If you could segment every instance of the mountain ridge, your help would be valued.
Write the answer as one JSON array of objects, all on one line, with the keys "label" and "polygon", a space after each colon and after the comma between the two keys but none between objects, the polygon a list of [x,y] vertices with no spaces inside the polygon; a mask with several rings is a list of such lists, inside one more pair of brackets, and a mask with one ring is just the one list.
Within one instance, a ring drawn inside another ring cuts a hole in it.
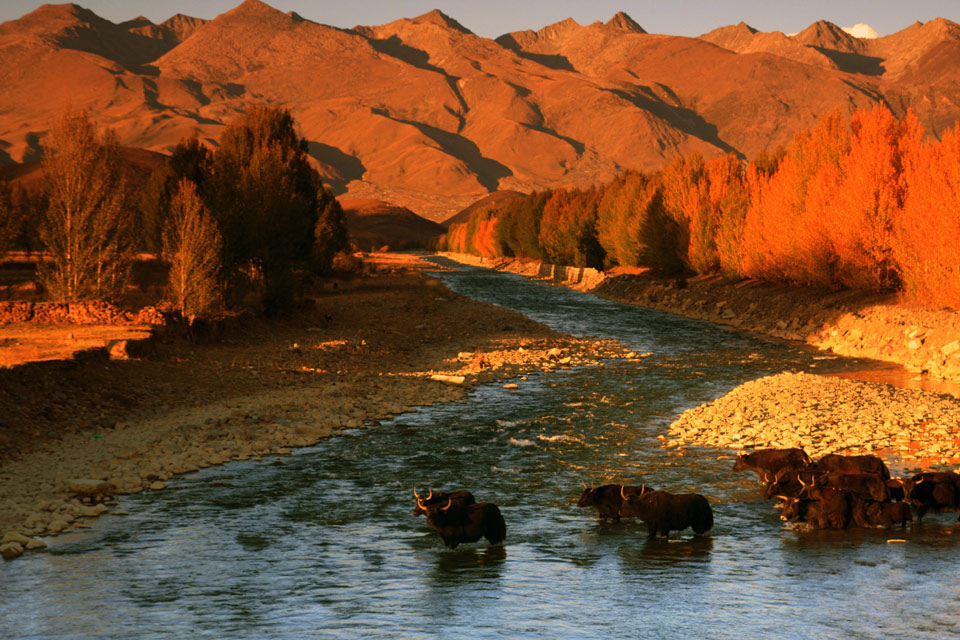
[{"label": "mountain ridge", "polygon": [[393,202],[438,221],[491,193],[586,185],[607,180],[626,169],[655,170],[679,155],[696,151],[708,157],[731,152],[744,159],[789,142],[795,132],[814,123],[823,112],[887,105],[900,115],[913,108],[930,135],[937,136],[960,119],[960,25],[940,17],[873,40],[855,38],[830,22],[818,21],[794,36],[757,30],[742,21],[693,38],[648,33],[625,12],[584,26],[569,18],[535,30],[515,31],[493,39],[481,37],[440,9],[379,25],[340,29],[281,11],[260,0],[247,0],[209,21],[178,14],[157,25],[141,16],[115,24],[78,5],[45,5],[19,19],[0,24],[0,86],[0,165],[39,159],[46,130],[67,105],[88,110],[100,124],[114,128],[123,144],[168,153],[181,137],[195,133],[214,147],[222,130],[250,102],[272,103],[291,109],[317,168],[338,194]]}]

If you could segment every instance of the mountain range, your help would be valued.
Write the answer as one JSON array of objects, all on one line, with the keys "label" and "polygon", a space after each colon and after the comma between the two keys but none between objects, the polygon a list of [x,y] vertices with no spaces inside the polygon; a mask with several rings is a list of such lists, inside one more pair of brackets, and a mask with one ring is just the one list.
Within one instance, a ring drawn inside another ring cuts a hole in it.
[{"label": "mountain range", "polygon": [[938,136],[960,118],[960,25],[940,18],[876,39],[855,38],[829,22],[817,22],[800,33],[760,32],[742,22],[693,38],[648,33],[625,12],[586,26],[569,19],[545,27],[484,39],[439,10],[382,25],[339,29],[277,10],[258,0],[249,0],[210,21],[178,15],[158,25],[141,17],[117,24],[75,4],[45,5],[19,19],[0,24],[0,165],[38,160],[45,131],[66,106],[85,109],[100,123],[115,129],[124,145],[167,153],[182,137],[195,133],[214,147],[221,131],[251,100],[289,107],[319,169],[337,194],[390,202],[439,221],[489,193],[589,184],[608,180],[624,169],[655,170],[679,155],[697,151],[708,157],[732,151],[745,159],[788,143],[797,131],[813,124],[823,112],[885,105],[899,116],[913,108],[929,136]]}]

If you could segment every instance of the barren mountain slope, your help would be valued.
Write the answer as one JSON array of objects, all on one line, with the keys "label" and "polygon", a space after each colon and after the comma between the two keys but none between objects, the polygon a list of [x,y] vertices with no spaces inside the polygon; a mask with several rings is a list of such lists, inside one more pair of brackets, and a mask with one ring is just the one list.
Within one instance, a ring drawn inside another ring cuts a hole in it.
[{"label": "barren mountain slope", "polygon": [[571,20],[486,40],[439,10],[378,26],[340,30],[275,9],[259,0],[248,0],[210,22],[178,15],[158,25],[139,17],[116,25],[77,5],[47,5],[0,28],[0,164],[38,159],[44,134],[66,105],[88,110],[101,124],[115,128],[123,144],[167,153],[181,138],[195,132],[214,147],[222,130],[251,101],[283,105],[292,111],[316,164],[337,193],[394,202],[437,220],[492,192],[587,184],[607,180],[623,169],[655,170],[679,154],[698,151],[709,157],[730,150],[744,158],[788,142],[798,129],[811,125],[824,111],[888,104],[900,115],[911,107],[934,136],[955,123],[960,112],[960,26],[937,19],[876,40],[858,40],[827,22],[816,23],[796,36],[758,32],[743,24],[716,30],[699,39],[649,34],[625,13],[584,27]]},{"label": "barren mountain slope", "polygon": [[722,27],[700,36],[698,38],[737,53],[768,53],[803,63],[829,68],[837,68],[836,63],[829,57],[813,47],[801,43],[779,31],[769,32],[760,32],[743,22],[736,25]]}]

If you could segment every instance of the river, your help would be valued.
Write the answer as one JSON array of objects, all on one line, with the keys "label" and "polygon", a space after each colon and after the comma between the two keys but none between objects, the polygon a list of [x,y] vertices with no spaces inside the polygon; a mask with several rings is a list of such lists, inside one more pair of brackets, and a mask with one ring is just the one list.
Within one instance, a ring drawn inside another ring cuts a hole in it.
[{"label": "river", "polygon": [[[436,274],[457,292],[519,311],[564,332],[616,339],[650,357],[530,376],[513,392],[498,384],[478,387],[462,401],[425,407],[376,426],[349,431],[285,457],[285,463],[239,461],[170,480],[167,490],[123,497],[129,516],[103,516],[84,532],[49,540],[50,550],[0,564],[0,638],[888,638],[943,638],[960,635],[960,530],[953,515],[928,516],[923,525],[901,530],[798,531],[784,525],[750,474],[734,474],[724,451],[689,448],[680,457],[657,440],[677,414],[753,378],[784,370],[837,372],[856,364],[803,348],[759,339],[714,326],[477,268],[462,267]],[[648,541],[642,523],[599,523],[593,511],[575,507],[583,484],[613,481],[705,494],[713,506],[716,524],[710,535],[674,534],[670,540]],[[449,550],[413,511],[413,487],[468,488],[480,499],[498,503],[508,524],[506,544],[489,548],[485,541]]]}]

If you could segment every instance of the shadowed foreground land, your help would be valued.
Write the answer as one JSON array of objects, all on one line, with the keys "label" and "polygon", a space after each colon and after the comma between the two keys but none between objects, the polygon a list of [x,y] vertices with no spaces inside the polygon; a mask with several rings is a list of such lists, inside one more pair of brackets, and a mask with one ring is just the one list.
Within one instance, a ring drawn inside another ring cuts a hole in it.
[{"label": "shadowed foreground land", "polygon": [[[289,452],[289,447],[309,445],[342,429],[356,427],[423,405],[460,397],[464,389],[429,379],[431,374],[466,376],[464,386],[519,375],[525,372],[595,362],[598,358],[624,355],[618,345],[563,336],[518,314],[456,295],[425,275],[380,262],[379,273],[329,285],[317,296],[315,309],[282,322],[254,324],[207,346],[175,340],[162,342],[153,356],[145,360],[61,361],[0,370],[0,439],[0,532],[19,531],[27,536],[46,535],[83,526],[83,516],[102,509],[81,506],[69,481],[79,478],[110,483],[117,494],[162,488],[170,476],[230,460]],[[418,266],[414,259],[390,257],[407,267]]]}]

